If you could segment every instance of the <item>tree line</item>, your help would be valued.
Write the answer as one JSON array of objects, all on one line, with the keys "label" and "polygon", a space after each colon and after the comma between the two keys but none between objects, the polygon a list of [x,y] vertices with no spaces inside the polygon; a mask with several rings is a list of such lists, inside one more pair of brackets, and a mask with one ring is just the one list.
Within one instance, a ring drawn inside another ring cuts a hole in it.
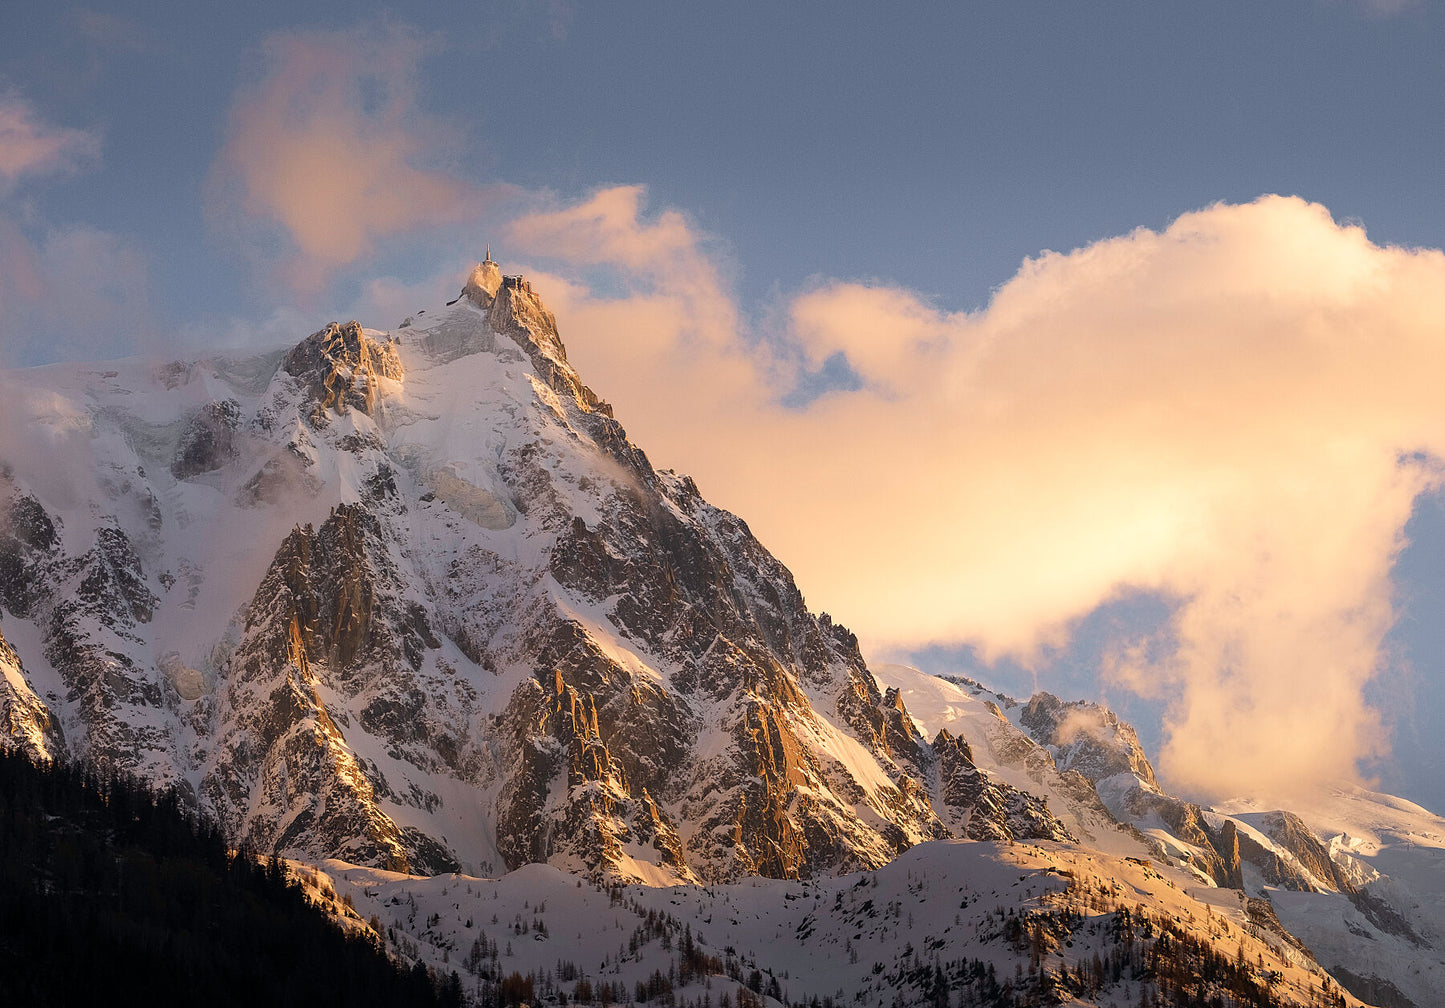
[{"label": "tree line", "polygon": [[120,1003],[298,1006],[440,1005],[461,1003],[454,984],[432,977],[425,968],[402,969],[388,959],[376,938],[347,935],[287,877],[280,861],[230,849],[219,830],[193,813],[175,789],[155,789],[129,775],[89,764],[37,764],[18,751],[0,749],[0,1004],[56,1006]]}]

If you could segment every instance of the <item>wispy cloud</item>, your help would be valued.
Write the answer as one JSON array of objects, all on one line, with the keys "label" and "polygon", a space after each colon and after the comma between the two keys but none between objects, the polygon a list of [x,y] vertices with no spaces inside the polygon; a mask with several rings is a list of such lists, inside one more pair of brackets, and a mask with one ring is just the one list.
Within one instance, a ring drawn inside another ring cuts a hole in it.
[{"label": "wispy cloud", "polygon": [[0,195],[6,193],[23,178],[43,176],[74,171],[96,160],[99,156],[100,146],[98,138],[90,132],[51,124],[44,121],[24,98],[12,93],[0,96]]},{"label": "wispy cloud", "polygon": [[811,598],[856,627],[873,647],[967,640],[991,655],[1027,656],[1066,637],[1072,623],[1124,589],[1147,589],[1179,600],[1171,633],[1176,646],[1156,662],[1119,661],[1119,679],[1174,695],[1162,768],[1175,784],[1208,795],[1246,787],[1277,791],[1356,774],[1356,763],[1386,742],[1363,698],[1394,616],[1389,573],[1416,495],[1440,483],[1445,410],[1431,378],[1445,368],[1445,254],[1374,246],[1360,228],[1337,225],[1323,207],[1283,197],[1189,213],[1162,232],[1142,230],[1071,252],[1030,259],[979,314],[945,313],[904,289],[826,282],[781,307],[786,335],[806,363],[844,353],[864,387],[825,394],[800,411],[778,405],[788,381],[777,354],[746,338],[725,288],[682,219],[636,217],[635,191],[610,192],[518,231],[583,264],[608,255],[635,281],[631,297],[596,298],[581,287],[565,288],[557,310],[569,348],[630,430],[661,464],[686,465],[711,496],[740,512],[794,570]]},{"label": "wispy cloud", "polygon": [[445,125],[428,117],[416,103],[415,74],[428,44],[419,32],[397,24],[377,23],[346,31],[291,32],[270,36],[262,46],[259,76],[240,90],[231,111],[227,139],[212,168],[208,186],[208,209],[218,234],[241,237],[253,253],[283,262],[276,276],[297,291],[317,292],[336,269],[366,256],[380,238],[465,218],[479,210],[485,191],[438,166],[438,154],[455,149]]},{"label": "wispy cloud", "polygon": [[90,168],[99,160],[100,142],[93,133],[46,122],[24,98],[13,93],[0,98],[0,248],[0,363],[19,364],[71,356],[78,358],[104,356],[131,345],[151,328],[146,256],[127,239],[91,226],[57,225],[43,219],[24,199],[49,178]]}]

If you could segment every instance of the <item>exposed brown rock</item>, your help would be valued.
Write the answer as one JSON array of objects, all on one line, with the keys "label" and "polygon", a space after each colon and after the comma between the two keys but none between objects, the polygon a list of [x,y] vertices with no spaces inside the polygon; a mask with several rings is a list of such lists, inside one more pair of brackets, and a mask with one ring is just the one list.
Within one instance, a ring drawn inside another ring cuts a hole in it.
[{"label": "exposed brown rock", "polygon": [[[204,781],[206,792],[237,836],[262,849],[318,857],[342,857],[396,868],[439,870],[456,863],[434,840],[403,830],[379,808],[378,795],[393,793],[378,769],[358,759],[320,694],[320,680],[360,701],[362,728],[387,741],[397,759],[417,759],[429,768],[445,763],[444,750],[458,762],[455,739],[446,743],[422,730],[429,722],[417,716],[429,703],[407,677],[422,649],[437,644],[424,619],[397,599],[380,525],[361,505],[338,507],[319,529],[297,528],[283,541],[247,613],[243,643],[231,660],[221,716],[223,752],[229,746],[230,758],[217,762]],[[421,807],[435,800],[425,795],[398,795]]]},{"label": "exposed brown rock", "polygon": [[340,414],[353,407],[369,415],[374,414],[379,393],[377,377],[402,380],[403,369],[394,344],[380,343],[364,334],[359,323],[353,321],[342,325],[334,322],[301,342],[285,356],[282,366],[284,371],[303,382],[314,405],[307,417],[313,426],[325,426],[328,411]]},{"label": "exposed brown rock", "polygon": [[1114,713],[1101,705],[1087,702],[1066,703],[1045,691],[1031,698],[1020,713],[1019,722],[1038,741],[1058,750],[1057,767],[1061,770],[1076,770],[1095,784],[1118,773],[1131,773],[1147,785],[1157,789],[1157,783],[1152,766],[1145,755],[1132,726],[1120,721]]},{"label": "exposed brown rock", "polygon": [[495,296],[487,306],[487,321],[493,331],[512,338],[530,358],[539,376],[555,391],[572,399],[584,410],[611,419],[612,409],[582,382],[568,362],[557,329],[555,318],[528,286],[504,285],[494,292]]},{"label": "exposed brown rock", "polygon": [[1202,824],[1207,832],[1212,845],[1221,858],[1226,876],[1219,884],[1242,890],[1244,886],[1241,863],[1241,840],[1234,822],[1227,819],[1217,834],[1209,831],[1207,824]]},{"label": "exposed brown rock", "polygon": [[1264,833],[1291,853],[1299,863],[1303,867],[1322,883],[1345,893],[1355,892],[1355,888],[1341,868],[1331,859],[1327,850],[1305,823],[1295,814],[1285,811],[1279,811],[1266,814],[1261,824]]}]

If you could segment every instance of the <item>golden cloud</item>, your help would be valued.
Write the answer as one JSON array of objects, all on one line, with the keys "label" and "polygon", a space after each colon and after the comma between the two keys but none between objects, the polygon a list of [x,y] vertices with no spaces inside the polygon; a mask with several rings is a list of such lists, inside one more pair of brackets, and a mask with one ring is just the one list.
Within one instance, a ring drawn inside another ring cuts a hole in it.
[{"label": "golden cloud", "polygon": [[[790,300],[779,341],[750,340],[724,283],[686,219],[641,217],[639,190],[625,189],[516,225],[532,249],[586,264],[610,262],[636,281],[633,296],[599,298],[580,285],[564,285],[556,310],[573,357],[656,461],[688,468],[713,498],[739,512],[795,573],[811,601],[835,613],[874,648],[969,641],[989,656],[1029,656],[1066,638],[1071,624],[1125,589],[1157,591],[1179,601],[1171,629],[1178,646],[1162,662],[1117,661],[1113,674],[1138,687],[1149,681],[1175,694],[1161,769],[1175,785],[1205,796],[1241,789],[1282,791],[1355,774],[1357,762],[1384,744],[1377,718],[1362,701],[1394,616],[1390,571],[1416,496],[1438,485],[1445,448],[1445,404],[1435,387],[1445,359],[1445,254],[1374,245],[1360,227],[1337,225],[1322,206],[1278,196],[1186,214],[1160,233],[1143,229],[1071,252],[1031,258],[978,314],[941,312],[905,289],[828,283]],[[798,372],[841,352],[864,382],[861,390],[829,392],[797,410],[779,404]]]}]

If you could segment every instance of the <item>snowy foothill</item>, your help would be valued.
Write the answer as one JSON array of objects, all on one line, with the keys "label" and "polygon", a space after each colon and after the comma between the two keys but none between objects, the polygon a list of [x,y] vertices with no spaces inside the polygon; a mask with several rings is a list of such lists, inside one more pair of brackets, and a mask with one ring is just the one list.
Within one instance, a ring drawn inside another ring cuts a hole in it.
[{"label": "snowy foothill", "polygon": [[[1308,1004],[1329,980],[1284,938],[1251,921],[1237,892],[1181,889],[1178,878],[1146,861],[1095,854],[1071,845],[945,841],[921,844],[878,871],[805,881],[755,879],[723,886],[598,886],[549,866],[531,865],[492,880],[456,874],[422,879],[331,860],[319,865],[325,887],[374,927],[394,955],[461,976],[464,989],[475,991],[516,973],[573,999],[580,983],[593,992],[610,983],[629,1001],[656,976],[669,977],[669,994],[701,1003],[720,1003],[723,993],[750,987],[784,1005],[831,998],[833,1003],[884,1006],[928,1001],[941,974],[954,989],[963,989],[977,966],[1023,997],[1041,975],[1078,979],[1054,988],[1072,1004],[1131,1007],[1158,984],[1109,969],[1127,947],[1150,947],[1168,925],[1172,941],[1187,935],[1243,958],[1277,1003]],[[717,972],[679,981],[679,958],[688,943],[717,965]],[[1093,987],[1095,962],[1104,964],[1102,982]]]}]

